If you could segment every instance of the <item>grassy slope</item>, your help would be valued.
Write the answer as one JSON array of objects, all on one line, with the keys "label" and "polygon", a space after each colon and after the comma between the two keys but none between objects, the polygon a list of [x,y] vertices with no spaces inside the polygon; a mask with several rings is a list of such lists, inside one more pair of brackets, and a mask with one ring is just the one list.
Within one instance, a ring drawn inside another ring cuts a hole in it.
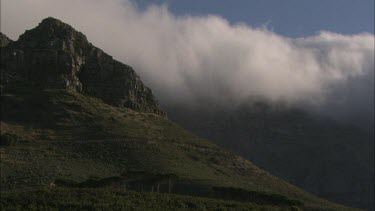
[{"label": "grassy slope", "polygon": [[[237,202],[198,197],[176,195],[174,194],[165,194],[141,192],[136,192],[116,190],[96,189],[47,189],[23,193],[5,193],[0,200],[0,209],[4,210],[17,208],[21,210],[56,210],[60,209],[69,210],[157,210],[240,210],[285,211],[296,211],[301,210],[296,207],[280,207]],[[14,204],[18,204],[16,207]]]},{"label": "grassy slope", "polygon": [[240,187],[244,189],[277,193],[303,201],[308,209],[341,210],[347,209],[317,198],[259,169],[250,162],[232,154],[228,153],[209,143],[192,135],[172,122],[154,114],[139,113],[128,109],[112,107],[99,100],[72,92],[57,90],[36,91],[22,90],[6,92],[2,97],[2,112],[1,133],[17,134],[23,141],[10,146],[1,148],[1,187],[5,190],[29,189],[44,187],[55,179],[60,178],[65,178],[81,182],[89,178],[102,178],[115,176],[130,170],[140,170],[155,173],[175,173],[181,178],[173,191],[180,193],[189,194],[208,195],[211,186],[225,186]]}]

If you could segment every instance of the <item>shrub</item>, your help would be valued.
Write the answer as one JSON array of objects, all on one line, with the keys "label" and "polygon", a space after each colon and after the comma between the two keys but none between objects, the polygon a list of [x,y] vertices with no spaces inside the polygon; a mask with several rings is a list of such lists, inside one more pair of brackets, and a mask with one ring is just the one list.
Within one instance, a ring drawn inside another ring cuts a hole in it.
[{"label": "shrub", "polygon": [[17,135],[8,133],[4,133],[6,134],[1,134],[0,142],[0,146],[9,146],[14,144],[18,142],[19,141],[19,137]]}]

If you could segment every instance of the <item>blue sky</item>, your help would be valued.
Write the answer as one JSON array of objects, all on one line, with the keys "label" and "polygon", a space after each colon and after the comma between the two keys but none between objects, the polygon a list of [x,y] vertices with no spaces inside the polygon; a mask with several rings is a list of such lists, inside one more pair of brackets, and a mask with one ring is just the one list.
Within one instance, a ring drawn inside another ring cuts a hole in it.
[{"label": "blue sky", "polygon": [[364,32],[374,33],[374,0],[229,0],[137,0],[138,7],[144,8],[150,4],[158,4],[167,3],[171,12],[177,15],[200,15],[215,14],[223,17],[233,23],[240,22],[244,22],[252,26],[261,26],[266,24],[268,28],[281,35],[293,37],[300,37],[314,34],[321,30],[326,30],[343,34],[354,34]]}]

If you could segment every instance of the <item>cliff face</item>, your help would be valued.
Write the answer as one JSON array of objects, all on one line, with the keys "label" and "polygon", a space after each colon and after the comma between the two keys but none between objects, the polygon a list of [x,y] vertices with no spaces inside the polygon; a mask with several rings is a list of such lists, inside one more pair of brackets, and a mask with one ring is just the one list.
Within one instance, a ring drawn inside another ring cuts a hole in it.
[{"label": "cliff face", "polygon": [[10,43],[1,49],[2,61],[1,60],[2,83],[3,88],[15,86],[19,86],[19,82],[41,89],[65,89],[80,92],[101,99],[105,102],[114,106],[131,108],[138,111],[149,112],[164,115],[150,89],[143,84],[139,77],[131,67],[115,60],[110,56],[98,48],[89,43],[85,35],[77,31],[70,26],[54,18],[46,18],[35,28],[27,31],[15,42]]}]

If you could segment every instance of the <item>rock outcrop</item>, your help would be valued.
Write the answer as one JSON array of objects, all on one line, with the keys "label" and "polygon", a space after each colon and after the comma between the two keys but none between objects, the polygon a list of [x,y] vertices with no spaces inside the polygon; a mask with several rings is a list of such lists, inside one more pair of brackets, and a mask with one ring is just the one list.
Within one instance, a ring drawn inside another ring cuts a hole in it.
[{"label": "rock outcrop", "polygon": [[151,90],[143,84],[139,77],[131,67],[115,60],[110,56],[98,48],[89,43],[85,35],[77,31],[67,24],[53,18],[46,18],[35,28],[31,30],[27,30],[17,41],[11,42],[1,49],[1,60],[2,88],[6,87],[19,86],[20,83],[40,89],[63,89],[77,91],[101,99],[105,102],[114,106],[131,108],[138,111],[155,113],[161,115],[166,115],[160,108]]},{"label": "rock outcrop", "polygon": [[13,41],[10,39],[4,34],[0,32],[0,47],[3,47],[7,45],[11,42]]}]

